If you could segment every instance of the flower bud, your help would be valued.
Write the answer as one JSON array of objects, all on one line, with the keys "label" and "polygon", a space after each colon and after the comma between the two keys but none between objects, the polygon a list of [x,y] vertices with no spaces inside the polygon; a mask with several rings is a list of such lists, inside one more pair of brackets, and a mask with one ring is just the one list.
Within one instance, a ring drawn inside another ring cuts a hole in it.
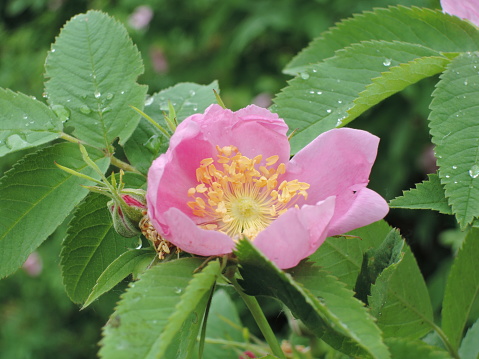
[{"label": "flower bud", "polygon": [[117,233],[124,237],[130,238],[140,234],[139,222],[146,212],[146,202],[143,194],[138,190],[125,190],[126,194],[124,193],[120,194],[120,200],[112,199],[107,205],[113,220],[114,227]]}]

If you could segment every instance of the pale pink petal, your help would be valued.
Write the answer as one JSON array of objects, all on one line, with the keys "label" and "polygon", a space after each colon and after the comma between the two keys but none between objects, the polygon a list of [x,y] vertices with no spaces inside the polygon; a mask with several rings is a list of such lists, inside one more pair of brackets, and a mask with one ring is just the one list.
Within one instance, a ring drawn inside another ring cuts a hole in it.
[{"label": "pale pink petal", "polygon": [[441,5],[444,12],[458,17],[463,19],[467,19],[477,26],[479,26],[479,0],[441,0]]},{"label": "pale pink petal", "polygon": [[256,122],[251,121],[249,122],[239,122],[231,131],[232,136],[230,140],[231,144],[237,147],[244,156],[251,158],[261,154],[263,159],[260,165],[264,165],[268,157],[275,155],[280,156],[277,164],[282,163],[288,163],[290,155],[290,144],[286,135],[279,134],[279,133]]},{"label": "pale pink petal", "polygon": [[[176,208],[171,208],[164,213],[164,218],[170,230],[169,234],[166,237],[166,239],[186,252],[202,256],[221,255],[231,253],[236,243],[228,236],[222,232],[210,230],[205,230],[200,228],[185,214]],[[154,220],[152,220],[153,225],[156,227]]]},{"label": "pale pink petal", "polygon": [[254,121],[259,123],[263,126],[270,129],[275,131],[280,134],[286,135],[288,128],[284,120],[280,119],[278,115],[264,108],[253,105],[250,105],[245,108],[241,109],[236,112],[236,115],[244,121]]},{"label": "pale pink petal", "polygon": [[334,197],[330,197],[325,200],[320,202],[315,205],[304,205],[301,209],[291,208],[282,215],[256,237],[253,243],[264,255],[276,264],[279,268],[284,269],[290,268],[296,266],[301,260],[315,252],[324,241],[327,236],[328,229],[328,225],[334,213],[334,205],[335,201]]},{"label": "pale pink petal", "polygon": [[260,154],[263,155],[263,165],[267,157],[275,155],[279,155],[279,163],[289,161],[290,147],[286,134],[288,128],[284,121],[276,115],[265,109],[252,105],[236,112],[223,108],[218,105],[210,105],[203,115],[197,115],[184,121],[194,121],[203,133],[206,140],[213,144],[222,147],[231,145],[236,146],[243,155],[252,158]]},{"label": "pale pink petal", "polygon": [[288,165],[285,179],[289,181],[295,179],[311,184],[307,200],[298,203],[313,204],[330,196],[336,196],[336,206],[334,218],[340,218],[349,210],[356,197],[356,192],[367,186],[371,169],[376,157],[379,138],[365,131],[347,128],[329,130],[319,136],[295,155]]},{"label": "pale pink petal", "polygon": [[367,188],[363,188],[356,193],[355,199],[347,212],[340,217],[335,216],[331,222],[327,236],[343,234],[354,229],[359,228],[380,220],[385,217],[389,210],[387,202],[377,193]]},{"label": "pale pink petal", "polygon": [[[175,146],[171,147],[168,151],[153,162],[148,174],[147,204],[149,217],[157,219],[159,223],[164,223],[161,214],[171,207],[177,208],[186,213],[191,213],[191,209],[186,204],[193,199],[188,196],[188,189],[197,185],[196,174],[196,169],[200,166],[200,161],[206,158],[212,157],[216,155],[216,149],[208,142],[202,139],[202,134],[198,133],[196,137],[192,138],[184,138],[182,142],[178,141]],[[167,231],[167,228],[163,226],[161,232]]]}]

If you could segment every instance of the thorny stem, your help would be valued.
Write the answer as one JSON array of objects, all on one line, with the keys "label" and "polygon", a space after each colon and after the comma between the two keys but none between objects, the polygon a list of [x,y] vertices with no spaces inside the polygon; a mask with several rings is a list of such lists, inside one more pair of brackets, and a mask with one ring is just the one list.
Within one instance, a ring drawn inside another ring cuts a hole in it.
[{"label": "thorny stem", "polygon": [[285,355],[282,350],[268,322],[255,297],[247,295],[244,293],[237,281],[236,278],[232,277],[231,281],[233,285],[245,303],[252,314],[257,324],[271,349],[274,355],[282,359],[286,359]]}]

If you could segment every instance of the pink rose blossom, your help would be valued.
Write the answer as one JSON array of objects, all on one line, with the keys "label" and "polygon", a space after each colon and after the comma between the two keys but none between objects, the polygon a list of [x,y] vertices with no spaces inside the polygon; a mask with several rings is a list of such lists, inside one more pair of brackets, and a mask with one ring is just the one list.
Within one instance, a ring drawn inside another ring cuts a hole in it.
[{"label": "pink rose blossom", "polygon": [[467,19],[477,26],[479,26],[479,0],[441,0],[441,5],[444,12],[453,15],[463,19]]},{"label": "pink rose blossom", "polygon": [[247,236],[263,254],[283,269],[294,267],[304,258],[315,252],[328,236],[337,235],[382,219],[388,212],[388,205],[381,196],[367,187],[370,171],[376,156],[379,139],[367,132],[348,128],[334,129],[320,135],[290,160],[290,147],[287,135],[288,127],[282,119],[265,109],[252,105],[235,112],[212,105],[204,113],[190,116],[181,123],[172,137],[168,151],[153,162],[148,174],[147,206],[150,219],[156,230],[166,239],[186,252],[204,256],[229,254],[235,249],[236,239]]}]

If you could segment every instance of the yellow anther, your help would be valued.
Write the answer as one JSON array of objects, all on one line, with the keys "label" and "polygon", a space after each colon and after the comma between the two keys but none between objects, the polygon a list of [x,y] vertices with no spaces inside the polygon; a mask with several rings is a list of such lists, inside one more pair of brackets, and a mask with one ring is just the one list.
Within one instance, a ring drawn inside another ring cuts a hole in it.
[{"label": "yellow anther", "polygon": [[200,193],[204,193],[208,190],[204,183],[202,183],[196,186],[196,192]]},{"label": "yellow anther", "polygon": [[214,162],[213,158],[205,158],[207,159],[203,159],[200,163],[200,164],[202,167],[206,167],[213,163],[214,163]]},{"label": "yellow anther", "polygon": [[269,157],[266,159],[266,166],[271,166],[276,163],[279,159],[279,156],[278,155],[274,155]]},{"label": "yellow anther", "polygon": [[267,158],[264,166],[258,166],[262,161],[262,155],[257,155],[252,159],[242,155],[235,146],[216,147],[217,152],[216,158],[206,158],[200,162],[200,166],[196,171],[198,185],[189,189],[187,195],[195,199],[186,203],[190,207],[193,215],[207,219],[207,223],[199,224],[201,228],[220,231],[225,233],[235,240],[243,236],[253,239],[274,220],[289,209],[296,205],[296,201],[301,197],[307,198],[307,191],[309,184],[297,180],[283,181],[278,187],[278,180],[287,171],[284,163],[277,164],[280,156],[274,155]]}]

